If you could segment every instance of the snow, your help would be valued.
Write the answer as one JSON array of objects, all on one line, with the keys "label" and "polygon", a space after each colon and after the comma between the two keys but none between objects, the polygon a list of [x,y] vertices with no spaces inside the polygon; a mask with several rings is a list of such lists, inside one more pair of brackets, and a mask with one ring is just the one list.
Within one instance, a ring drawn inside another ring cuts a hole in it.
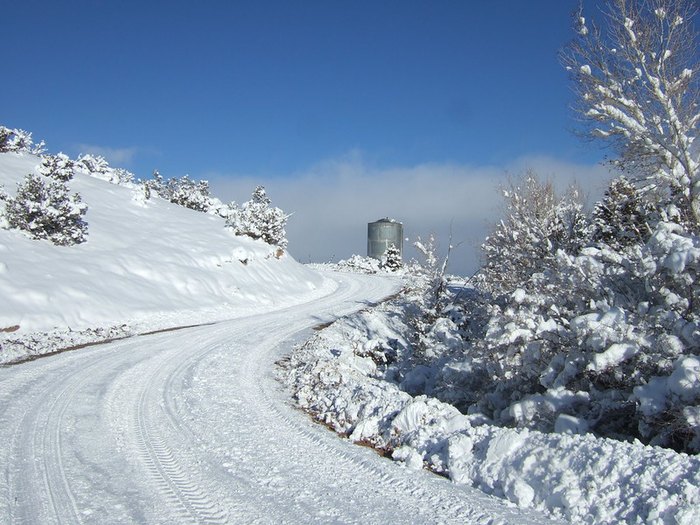
[{"label": "snow", "polygon": [[614,367],[637,354],[639,351],[639,347],[637,344],[627,343],[614,343],[608,347],[605,351],[594,356],[592,362],[586,367],[590,370],[598,372]]},{"label": "snow", "polygon": [[[355,348],[389,330],[397,315],[393,304],[384,304],[377,309],[363,312],[337,322],[295,350],[285,368],[285,380],[294,393],[298,405],[318,420],[352,439],[391,453],[391,457],[411,469],[423,467],[448,476],[455,484],[476,487],[489,494],[506,499],[519,507],[537,509],[574,523],[611,524],[615,523],[694,524],[700,521],[700,458],[657,447],[600,438],[588,433],[586,421],[565,413],[566,407],[586,399],[588,394],[552,388],[511,407],[513,419],[540,416],[545,405],[550,404],[552,412],[563,412],[555,419],[555,433],[548,434],[531,430],[497,427],[479,414],[463,415],[452,406],[425,395],[412,397],[383,375],[381,368],[359,356]],[[677,361],[674,373],[669,378],[659,378],[638,391],[638,395],[658,396],[662,409],[667,395],[696,396],[700,387],[700,359],[687,357]],[[620,320],[620,312],[612,310],[605,315],[588,316],[587,320],[600,326],[613,325]],[[609,365],[630,351],[625,345],[611,345],[604,354]],[[700,421],[700,410],[692,407],[684,414],[688,421]]]},{"label": "snow", "polygon": [[[0,364],[0,425],[2,480],[0,487],[0,523],[66,523],[378,523],[440,520],[447,523],[545,523],[541,513],[520,511],[477,490],[453,485],[443,478],[422,471],[422,454],[409,446],[403,459],[410,469],[402,469],[365,448],[353,446],[312,422],[294,407],[272,372],[292,346],[310,336],[313,325],[324,324],[396,292],[401,282],[393,275],[332,274],[299,264],[289,255],[263,242],[233,235],[222,217],[184,208],[154,196],[147,200],[141,187],[111,173],[91,171],[86,158],[67,185],[87,204],[87,241],[73,246],[57,246],[14,229],[0,228]],[[448,429],[459,429],[466,419],[456,409],[427,400],[412,404],[396,422],[394,433],[414,434],[417,444],[425,439],[424,425],[433,421]],[[39,172],[40,158],[26,152],[0,154],[0,182],[11,195],[24,175]],[[348,411],[346,420],[366,419],[355,428],[355,438],[372,437],[383,422],[371,418],[393,404],[398,411],[410,396],[401,393],[393,402],[372,405],[370,396],[362,413]],[[360,374],[374,374],[380,338],[363,342],[353,363]],[[344,374],[329,369],[322,379],[332,382],[344,381]],[[384,338],[394,332],[379,322],[371,328]]]},{"label": "snow", "polygon": [[379,276],[339,275],[327,277],[338,284],[334,295],[256,315],[243,315],[214,325],[132,338],[0,369],[0,463],[3,473],[0,489],[0,523],[182,524],[187,523],[429,523],[531,525],[548,522],[538,512],[523,512],[471,488],[457,486],[441,477],[417,470],[404,469],[369,450],[344,441],[291,406],[288,395],[274,377],[274,363],[284,357],[291,345],[308,337],[314,324],[361,309],[366,301],[377,301],[396,290],[397,280]]},{"label": "snow", "polygon": [[[399,317],[389,304],[367,309],[365,305],[397,291],[398,279],[357,258],[336,267],[381,275],[333,274],[300,264],[266,243],[234,235],[220,216],[193,211],[156,197],[146,200],[140,187],[80,168],[68,184],[87,204],[87,242],[68,247],[32,239],[18,230],[0,228],[0,364],[69,347],[76,351],[0,369],[0,463],[5,473],[0,489],[0,521],[134,523],[211,522],[447,522],[544,523],[548,519],[600,524],[627,522],[688,525],[700,522],[700,458],[652,446],[598,438],[589,432],[587,421],[566,413],[589,396],[557,385],[567,370],[552,370],[542,392],[508,405],[506,418],[516,425],[547,413],[556,415],[553,434],[497,426],[480,413],[467,414],[431,396],[409,394],[433,379],[429,366],[417,366],[403,378],[390,378],[388,340],[395,348],[407,345]],[[595,372],[615,367],[637,353],[640,344],[624,341],[625,311],[613,308],[573,318],[571,331],[596,351],[589,368]],[[679,339],[670,337],[664,343],[675,360],[671,374],[635,388],[634,394],[648,417],[664,416],[673,398],[693,403],[700,397],[700,357],[678,355]],[[700,249],[671,226],[658,228],[652,248],[663,255],[664,267],[676,274],[700,259]],[[26,173],[38,173],[41,158],[28,153],[4,153],[0,155],[0,182],[10,194]],[[427,357],[445,356],[459,346],[455,321],[446,317],[433,323]],[[289,403],[289,395],[272,376],[275,362],[298,407],[352,441],[373,447],[396,462],[392,465],[364,447],[353,447],[310,422]],[[543,318],[530,324],[506,326],[501,336],[511,342],[558,329],[555,320]],[[700,407],[688,405],[677,415],[696,428],[700,423]],[[471,365],[467,359],[444,369],[456,378]],[[516,289],[512,300],[525,308],[531,299],[524,289]],[[690,323],[681,330],[685,339],[697,338],[697,325]],[[341,318],[309,340],[311,327]],[[450,478],[428,476],[424,468]]]},{"label": "snow", "polygon": [[[135,332],[171,327],[180,324],[196,324],[230,317],[240,311],[252,312],[272,306],[281,306],[331,292],[335,284],[300,264],[287,254],[277,258],[272,247],[260,241],[235,236],[220,217],[191,210],[157,198],[146,201],[138,198],[143,194],[138,188],[113,184],[77,170],[69,185],[72,192],[79,192],[88,209],[85,219],[88,224],[87,242],[71,247],[55,246],[49,242],[34,240],[17,230],[0,229],[0,330],[14,329],[4,337],[29,337],[34,333],[56,330],[80,331],[97,326],[106,327],[126,325]],[[31,154],[1,153],[0,158],[0,183],[8,193],[13,194],[17,183],[28,173],[38,173],[41,159]],[[4,351],[0,361],[8,357]]]}]

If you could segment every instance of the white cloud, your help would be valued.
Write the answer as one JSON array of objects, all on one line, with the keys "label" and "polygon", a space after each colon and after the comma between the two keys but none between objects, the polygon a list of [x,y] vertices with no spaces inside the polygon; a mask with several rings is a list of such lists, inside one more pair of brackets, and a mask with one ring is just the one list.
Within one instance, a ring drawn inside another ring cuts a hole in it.
[{"label": "white cloud", "polygon": [[113,148],[101,146],[85,144],[78,144],[74,147],[82,154],[98,155],[103,157],[108,161],[111,166],[120,167],[130,164],[133,159],[140,151],[138,147],[118,148]]},{"label": "white cloud", "polygon": [[[450,268],[452,272],[464,275],[471,274],[478,266],[479,246],[501,210],[502,201],[498,189],[510,175],[518,176],[530,167],[544,179],[551,178],[560,189],[575,181],[595,199],[601,195],[610,177],[607,167],[575,165],[547,157],[526,157],[502,167],[491,166],[479,167],[445,164],[428,164],[411,167],[377,168],[367,164],[357,152],[341,158],[320,163],[306,171],[287,178],[271,177],[264,179],[247,176],[232,177],[210,174],[208,178],[215,194],[225,200],[246,201],[256,184],[264,184],[274,204],[289,212],[295,212],[288,224],[289,249],[300,262],[337,260],[348,257],[354,253],[366,254],[366,223],[388,216],[403,222],[405,235],[412,241],[419,235],[424,237],[433,232],[445,249],[452,229],[452,245],[460,245],[453,250]],[[408,242],[405,246],[405,253],[409,258],[417,255]]]}]

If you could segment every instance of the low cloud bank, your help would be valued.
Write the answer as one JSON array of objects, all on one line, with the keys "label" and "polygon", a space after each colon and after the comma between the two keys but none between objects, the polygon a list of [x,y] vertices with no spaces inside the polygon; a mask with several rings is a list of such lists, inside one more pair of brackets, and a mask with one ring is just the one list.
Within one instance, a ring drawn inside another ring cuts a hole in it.
[{"label": "low cloud bank", "polygon": [[560,190],[575,182],[588,194],[591,202],[601,196],[611,176],[608,167],[597,165],[577,165],[542,156],[523,157],[506,166],[478,167],[448,164],[427,164],[410,167],[378,168],[366,162],[360,154],[352,153],[341,158],[322,162],[301,173],[286,177],[226,176],[222,174],[205,174],[201,177],[209,180],[215,194],[224,200],[246,201],[257,184],[264,184],[274,204],[293,214],[287,228],[290,251],[301,262],[326,262],[366,253],[367,223],[388,216],[404,222],[404,235],[411,240],[405,244],[405,258],[417,256],[410,243],[417,237],[435,233],[443,252],[447,249],[451,230],[453,248],[450,267],[452,273],[469,276],[479,267],[479,247],[494,221],[501,215],[503,202],[498,189],[511,177],[516,177],[531,168],[543,179],[552,179]]}]

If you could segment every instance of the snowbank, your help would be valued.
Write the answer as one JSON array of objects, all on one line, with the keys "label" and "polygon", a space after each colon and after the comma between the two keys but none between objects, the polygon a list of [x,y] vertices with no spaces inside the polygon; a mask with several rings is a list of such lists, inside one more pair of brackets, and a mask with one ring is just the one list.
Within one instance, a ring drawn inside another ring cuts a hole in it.
[{"label": "snowbank", "polygon": [[[220,217],[191,210],[155,197],[146,202],[137,187],[119,186],[76,170],[74,179],[68,183],[72,192],[79,192],[88,209],[85,219],[88,224],[87,242],[70,247],[56,246],[46,241],[33,240],[18,230],[0,229],[0,337],[8,338],[57,329],[83,330],[92,327],[128,324],[131,329],[146,330],[185,324],[194,324],[291,304],[330,292],[333,285],[314,271],[299,264],[287,253],[278,258],[271,247],[263,242],[233,235]],[[2,153],[0,157],[0,183],[8,193],[13,194],[17,184],[27,173],[36,173],[41,160],[32,154]]]},{"label": "snowbank", "polygon": [[[336,323],[294,351],[283,371],[283,377],[292,390],[299,406],[330,427],[356,441],[372,445],[387,452],[410,468],[427,468],[450,477],[454,482],[472,485],[490,494],[505,498],[522,507],[536,508],[577,523],[610,523],[691,524],[700,523],[700,458],[665,449],[593,437],[574,417],[557,422],[558,434],[495,427],[479,416],[465,416],[452,406],[425,396],[412,397],[384,378],[383,352],[376,347],[376,340],[401,340],[400,330],[391,327],[396,321],[388,307],[373,311],[365,311]],[[687,367],[697,365],[688,361]]]}]

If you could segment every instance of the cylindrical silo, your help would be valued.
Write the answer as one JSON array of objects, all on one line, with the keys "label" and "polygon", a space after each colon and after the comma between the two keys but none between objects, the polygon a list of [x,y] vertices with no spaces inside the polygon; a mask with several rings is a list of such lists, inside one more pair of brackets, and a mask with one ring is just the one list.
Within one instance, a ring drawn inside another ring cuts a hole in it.
[{"label": "cylindrical silo", "polygon": [[403,253],[403,224],[390,218],[385,218],[374,222],[368,223],[368,233],[367,256],[377,259],[381,258],[389,246],[393,245],[397,247],[402,255]]}]

